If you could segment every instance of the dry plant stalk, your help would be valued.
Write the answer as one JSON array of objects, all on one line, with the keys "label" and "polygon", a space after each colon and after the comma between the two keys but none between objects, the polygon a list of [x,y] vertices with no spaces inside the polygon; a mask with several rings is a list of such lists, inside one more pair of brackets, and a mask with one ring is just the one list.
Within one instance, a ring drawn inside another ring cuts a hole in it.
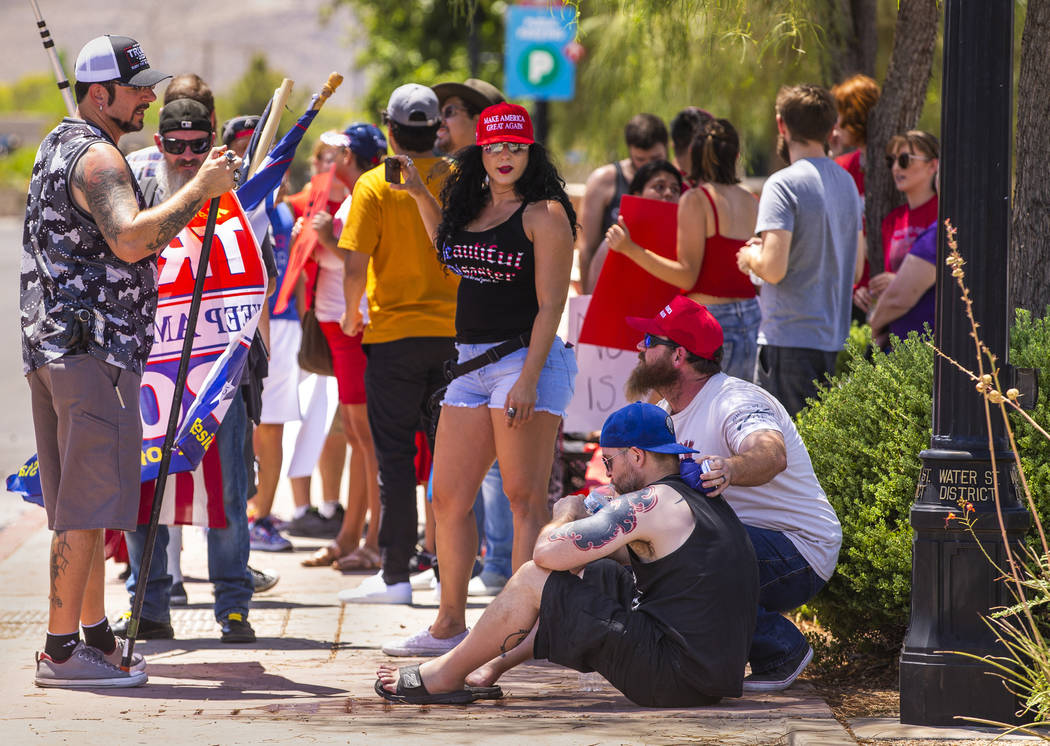
[{"label": "dry plant stalk", "polygon": [[[974,381],[977,393],[982,394],[992,469],[994,504],[1008,562],[1008,572],[1000,568],[979,543],[982,553],[1001,575],[1001,580],[1009,580],[1014,586],[1011,592],[1017,602],[1014,606],[999,610],[985,621],[1008,652],[1009,656],[981,656],[959,652],[955,653],[991,664],[1010,692],[1025,701],[1025,712],[1034,710],[1045,717],[1050,711],[1050,651],[1032,614],[1032,607],[1050,602],[1050,551],[1037,508],[1022,467],[1017,462],[1017,469],[1031,516],[1038,531],[1042,549],[1042,556],[1027,550],[1037,570],[1025,573],[1014,557],[1005,528],[999,490],[999,478],[993,436],[991,405],[998,405],[1012,451],[1017,454],[1017,446],[1006,408],[1010,407],[1050,441],[1050,435],[1018,405],[1019,393],[1014,387],[1003,392],[1000,385],[997,358],[981,340],[969,290],[965,282],[965,261],[959,253],[955,227],[946,219],[945,225],[949,255],[946,261],[959,288],[969,322],[976,352],[977,372],[973,372],[927,341],[938,356],[946,360]],[[1022,732],[1050,741],[1050,737],[1027,726],[1013,726],[977,718],[961,717],[972,722],[1007,728],[1007,732]],[[960,501],[961,513],[949,515],[945,525],[954,518],[974,534],[973,504]],[[1026,588],[1043,598],[1027,598]],[[1019,613],[1023,615],[1025,624],[1012,620]],[[1031,725],[1048,725],[1044,720]],[[985,360],[990,372],[985,373]]]}]

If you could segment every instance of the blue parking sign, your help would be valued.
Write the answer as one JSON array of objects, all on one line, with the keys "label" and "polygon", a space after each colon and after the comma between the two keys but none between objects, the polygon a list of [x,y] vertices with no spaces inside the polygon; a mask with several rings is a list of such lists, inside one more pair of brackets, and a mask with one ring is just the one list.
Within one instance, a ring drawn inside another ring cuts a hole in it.
[{"label": "blue parking sign", "polygon": [[504,90],[508,98],[520,97],[538,100],[568,100],[574,98],[575,64],[565,52],[576,37],[576,11],[574,7],[543,3],[535,6],[513,5],[508,7],[505,28],[505,79]]}]

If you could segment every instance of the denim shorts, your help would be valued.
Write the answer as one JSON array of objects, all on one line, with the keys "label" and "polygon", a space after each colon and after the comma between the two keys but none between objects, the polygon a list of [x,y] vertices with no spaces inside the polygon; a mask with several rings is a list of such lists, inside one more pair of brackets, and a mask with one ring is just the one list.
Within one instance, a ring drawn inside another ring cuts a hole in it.
[{"label": "denim shorts", "polygon": [[[456,378],[448,386],[441,405],[464,407],[477,407],[486,405],[491,408],[500,409],[504,408],[508,393],[519,377],[529,349],[524,347],[499,360]],[[577,367],[574,352],[556,335],[539,378],[535,410],[563,416],[573,395]],[[482,354],[499,343],[474,344],[457,344],[458,362],[462,363]]]}]

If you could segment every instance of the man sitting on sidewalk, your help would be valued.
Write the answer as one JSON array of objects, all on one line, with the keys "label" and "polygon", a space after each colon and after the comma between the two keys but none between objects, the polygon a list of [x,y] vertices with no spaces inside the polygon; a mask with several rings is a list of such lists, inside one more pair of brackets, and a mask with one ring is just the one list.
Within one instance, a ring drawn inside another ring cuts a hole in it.
[{"label": "man sitting on sidewalk", "polygon": [[600,440],[613,485],[620,494],[591,516],[581,496],[571,495],[554,504],[552,522],[540,532],[532,560],[521,566],[460,645],[438,658],[401,669],[381,665],[375,688],[380,697],[402,704],[462,704],[503,695],[499,688],[491,685],[503,672],[534,655],[583,672],[598,671],[630,700],[645,707],[685,707],[717,703],[722,696],[739,696],[757,608],[758,574],[754,553],[744,528],[724,499],[706,497],[688,486],[679,475],[679,453],[695,452],[677,444],[670,417],[654,404],[634,403],[612,414],[604,425]]}]

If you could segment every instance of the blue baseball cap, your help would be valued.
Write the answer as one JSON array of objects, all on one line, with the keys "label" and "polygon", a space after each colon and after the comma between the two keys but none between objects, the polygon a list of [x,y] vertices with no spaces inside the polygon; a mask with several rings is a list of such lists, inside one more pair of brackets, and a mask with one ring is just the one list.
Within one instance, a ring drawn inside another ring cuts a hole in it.
[{"label": "blue baseball cap", "polygon": [[378,164],[379,160],[387,151],[387,140],[379,128],[372,124],[358,122],[350,125],[344,130],[344,134],[349,138],[349,147],[351,151],[374,164]]},{"label": "blue baseball cap", "polygon": [[682,446],[677,442],[672,419],[664,410],[657,406],[641,402],[636,402],[620,409],[609,416],[603,426],[599,442],[602,447],[635,447],[645,451],[673,454],[698,453],[698,451]]}]

